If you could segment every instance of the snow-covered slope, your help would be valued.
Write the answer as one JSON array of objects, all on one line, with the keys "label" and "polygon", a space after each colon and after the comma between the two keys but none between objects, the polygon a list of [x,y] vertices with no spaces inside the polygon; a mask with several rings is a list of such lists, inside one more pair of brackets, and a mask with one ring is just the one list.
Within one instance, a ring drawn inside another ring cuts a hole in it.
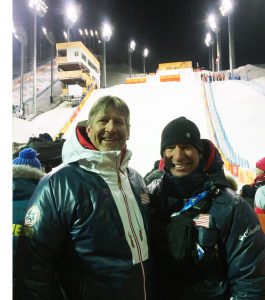
[{"label": "snow-covered slope", "polygon": [[[101,96],[109,94],[115,95],[125,100],[129,105],[131,112],[131,135],[127,145],[133,152],[131,166],[144,175],[152,168],[154,161],[160,158],[160,140],[162,129],[169,121],[180,116],[185,116],[195,122],[200,129],[203,138],[209,138],[205,109],[202,94],[201,81],[192,81],[180,83],[174,82],[150,82],[143,84],[117,85],[110,88],[93,91],[91,96],[72,124],[71,128],[65,133],[67,139],[78,121],[87,119],[88,112],[94,102]],[[265,155],[264,117],[265,113],[265,96],[258,92],[252,87],[241,81],[212,82],[213,93],[216,105],[229,140],[235,151],[250,162],[250,167],[253,168],[255,161]],[[55,136],[65,124],[76,108],[67,107],[62,105],[37,117],[30,122],[14,118],[13,127],[13,142],[26,142],[30,136],[45,132]],[[261,85],[265,85],[264,81],[260,80]],[[265,76],[265,69],[261,76]]]}]

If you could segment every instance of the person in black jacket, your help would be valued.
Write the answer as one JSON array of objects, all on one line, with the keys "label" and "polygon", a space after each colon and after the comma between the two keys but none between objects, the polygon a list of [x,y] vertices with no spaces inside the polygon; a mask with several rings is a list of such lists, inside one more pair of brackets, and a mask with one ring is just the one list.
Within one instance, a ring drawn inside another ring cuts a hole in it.
[{"label": "person in black jacket", "polygon": [[151,198],[151,231],[152,249],[155,261],[158,300],[211,299],[215,300],[244,299],[265,299],[265,237],[254,211],[245,201],[230,188],[223,171],[223,163],[218,151],[211,142],[201,139],[199,130],[193,122],[181,116],[167,124],[162,133],[161,142],[161,154],[165,164],[163,177],[152,182],[148,187]]},{"label": "person in black jacket", "polygon": [[14,299],[19,300],[58,300],[61,294],[64,299],[71,300],[118,300],[145,300],[150,298],[148,287],[149,250],[147,240],[147,222],[142,210],[141,199],[145,194],[145,185],[141,176],[134,170],[128,167],[128,163],[131,157],[131,151],[126,148],[126,142],[129,138],[130,130],[130,116],[129,109],[125,102],[117,97],[111,96],[104,96],[97,101],[90,110],[88,120],[78,124],[72,136],[65,141],[62,153],[63,165],[50,173],[41,181],[32,197],[30,205],[25,217],[24,226],[24,233],[20,238],[16,255],[15,272]]}]

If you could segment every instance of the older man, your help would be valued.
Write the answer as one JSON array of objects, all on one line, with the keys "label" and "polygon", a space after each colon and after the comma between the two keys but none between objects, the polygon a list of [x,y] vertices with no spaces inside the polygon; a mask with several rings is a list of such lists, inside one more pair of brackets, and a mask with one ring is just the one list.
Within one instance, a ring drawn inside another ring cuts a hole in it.
[{"label": "older man", "polygon": [[126,148],[126,142],[129,138],[130,132],[130,116],[129,109],[124,101],[116,97],[106,96],[99,99],[90,110],[88,121],[77,126],[74,135],[65,142],[63,149],[63,166],[50,174],[41,182],[32,198],[31,206],[26,213],[24,235],[19,242],[16,258],[15,287],[15,299],[23,300],[40,299],[44,300],[61,299],[75,300],[79,299],[104,300],[108,299],[117,300],[144,300],[148,298],[147,291],[147,265],[149,261],[148,247],[146,233],[146,222],[142,213],[141,200],[145,187],[142,177],[132,169],[128,168],[128,163],[132,153]]},{"label": "older man", "polygon": [[151,201],[152,238],[156,269],[158,294],[160,300],[211,299],[215,300],[244,299],[265,299],[265,237],[254,211],[243,199],[230,189],[223,172],[223,163],[217,149],[209,141],[201,139],[199,130],[193,122],[181,116],[167,124],[162,133],[161,144],[161,152],[165,165],[163,178],[151,182],[148,188],[152,196]]}]

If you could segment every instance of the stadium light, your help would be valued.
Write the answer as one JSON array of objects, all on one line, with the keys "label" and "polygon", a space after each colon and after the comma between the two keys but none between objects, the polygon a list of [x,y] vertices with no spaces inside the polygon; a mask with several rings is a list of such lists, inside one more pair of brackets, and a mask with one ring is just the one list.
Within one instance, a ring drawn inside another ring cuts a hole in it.
[{"label": "stadium light", "polygon": [[68,36],[66,32],[64,30],[63,33],[65,40],[68,40]]},{"label": "stadium light", "polygon": [[25,117],[25,111],[23,98],[24,84],[24,50],[28,40],[26,31],[25,30],[22,26],[14,25],[13,23],[13,32],[14,36],[19,42],[21,46],[21,50],[20,55],[21,53],[20,62],[20,103],[19,107],[20,111],[22,108],[23,112],[23,117]]},{"label": "stadium light", "polygon": [[136,46],[136,44],[134,40],[130,40],[132,41],[130,42],[128,51],[129,57],[129,67],[130,79],[132,76],[132,62],[131,55],[134,50],[135,50]]},{"label": "stadium light", "polygon": [[37,110],[36,103],[37,94],[36,91],[36,85],[37,79],[36,79],[37,59],[37,15],[41,17],[44,17],[48,9],[48,7],[44,1],[40,0],[30,0],[29,5],[29,6],[32,10],[34,15],[33,36],[33,113],[35,114]]},{"label": "stadium light", "polygon": [[146,70],[145,72],[145,65],[146,57],[148,56],[149,52],[147,48],[145,48],[143,52],[143,72],[145,75]]},{"label": "stadium light", "polygon": [[220,10],[223,16],[227,16],[232,10],[233,9],[233,5],[231,1],[232,0],[223,0],[220,7]]},{"label": "stadium light", "polygon": [[206,45],[209,49],[209,70],[211,66],[212,72],[214,72],[214,61],[213,50],[213,46],[214,42],[210,33],[208,33],[206,34],[205,43]]},{"label": "stadium light", "polygon": [[104,88],[108,87],[107,86],[106,81],[106,42],[109,41],[112,35],[112,30],[109,24],[108,23],[104,23],[102,27],[101,36],[102,36],[103,44],[103,72],[104,84]]},{"label": "stadium light", "polygon": [[67,32],[68,42],[70,42],[70,28],[73,28],[74,25],[77,20],[77,10],[76,6],[72,3],[69,3],[66,8],[66,9],[65,13],[68,20]]},{"label": "stadium light", "polygon": [[223,0],[220,7],[220,10],[223,16],[227,16],[228,20],[228,28],[229,48],[229,63],[231,78],[233,78],[233,68],[235,68],[235,59],[234,40],[233,20],[232,16],[233,6],[233,5],[231,0]]},{"label": "stadium light", "polygon": [[215,32],[216,36],[217,48],[217,59],[216,57],[217,64],[217,70],[219,73],[222,68],[222,57],[221,53],[220,36],[220,29],[219,22],[217,18],[214,14],[212,14],[208,16],[208,23],[211,29]]}]

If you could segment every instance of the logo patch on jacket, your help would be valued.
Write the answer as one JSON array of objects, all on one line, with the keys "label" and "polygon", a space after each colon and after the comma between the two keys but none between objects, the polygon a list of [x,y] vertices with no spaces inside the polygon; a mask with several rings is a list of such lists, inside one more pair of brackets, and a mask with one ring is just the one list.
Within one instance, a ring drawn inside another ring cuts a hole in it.
[{"label": "logo patch on jacket", "polygon": [[29,227],[31,227],[39,220],[40,216],[40,211],[38,207],[36,206],[32,206],[27,212],[25,217],[25,221],[24,224]]},{"label": "logo patch on jacket", "polygon": [[244,235],[240,235],[239,238],[240,241],[244,241],[247,238],[254,234],[261,229],[261,226],[260,225],[256,225],[253,229],[249,228],[247,228],[247,230],[242,234]]},{"label": "logo patch on jacket", "polygon": [[210,218],[210,214],[199,214],[198,216],[193,219],[195,223],[195,226],[200,226],[204,227],[209,228]]}]

